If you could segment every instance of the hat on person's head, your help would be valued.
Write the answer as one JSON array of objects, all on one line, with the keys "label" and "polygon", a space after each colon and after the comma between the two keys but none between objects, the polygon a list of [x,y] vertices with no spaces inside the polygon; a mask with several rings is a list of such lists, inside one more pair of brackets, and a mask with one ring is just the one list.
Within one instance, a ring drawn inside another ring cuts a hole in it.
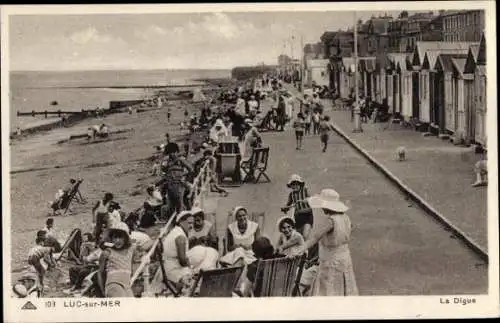
[{"label": "hat on person's head", "polygon": [[313,208],[321,208],[330,210],[336,212],[342,213],[346,212],[349,208],[344,203],[340,201],[340,196],[335,190],[331,189],[323,189],[320,194],[315,195],[309,198],[308,199],[309,205]]},{"label": "hat on person's head", "polygon": [[175,217],[176,223],[177,224],[178,224],[186,218],[193,215],[192,211],[184,210],[177,214],[176,219]]},{"label": "hat on person's head", "polygon": [[236,217],[236,214],[241,210],[243,210],[248,213],[247,209],[245,207],[241,206],[237,206],[233,209],[232,213],[233,217]]},{"label": "hat on person's head", "polygon": [[300,185],[304,185],[305,183],[303,179],[297,174],[292,174],[287,184],[287,187],[291,187],[293,183],[299,183]]},{"label": "hat on person's head", "polygon": [[120,221],[120,222],[115,223],[112,227],[109,228],[109,233],[110,237],[113,233],[119,233],[123,235],[126,239],[127,240],[126,244],[128,244],[130,241],[130,230],[129,226],[125,223]]},{"label": "hat on person's head", "polygon": [[290,224],[291,226],[295,227],[295,221],[292,217],[288,216],[283,216],[278,219],[277,224],[278,230],[281,227],[282,223],[286,223],[286,222]]},{"label": "hat on person's head", "polygon": [[204,217],[204,211],[203,209],[196,206],[192,208],[191,211],[191,212],[193,216],[199,214],[203,214]]}]

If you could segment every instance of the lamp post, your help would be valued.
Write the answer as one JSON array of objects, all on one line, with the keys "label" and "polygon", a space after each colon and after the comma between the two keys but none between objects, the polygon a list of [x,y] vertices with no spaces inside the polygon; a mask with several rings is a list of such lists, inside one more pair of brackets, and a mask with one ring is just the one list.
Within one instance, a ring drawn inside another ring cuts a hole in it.
[{"label": "lamp post", "polygon": [[361,126],[360,111],[361,113],[358,98],[358,60],[357,37],[357,15],[355,10],[354,13],[354,63],[355,67],[354,72],[355,94],[353,111],[354,113],[354,126],[353,133],[359,133],[364,131]]}]

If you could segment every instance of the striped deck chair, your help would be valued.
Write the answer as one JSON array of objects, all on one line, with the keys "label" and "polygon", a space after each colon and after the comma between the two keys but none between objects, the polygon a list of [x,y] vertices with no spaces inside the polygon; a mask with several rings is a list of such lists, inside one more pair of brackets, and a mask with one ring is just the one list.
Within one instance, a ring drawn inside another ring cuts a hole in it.
[{"label": "striped deck chair", "polygon": [[266,260],[259,260],[257,267],[255,282],[253,282],[252,291],[254,297],[288,297],[292,296],[294,289],[298,289],[298,284],[296,283],[301,281],[297,274],[303,274],[299,267],[304,264],[304,256],[296,256],[292,257],[277,258]]},{"label": "striped deck chair", "polygon": [[[262,235],[262,231],[264,227],[265,221],[265,212],[253,212],[248,215],[248,220],[252,221],[257,223]],[[220,254],[225,255],[228,251],[228,243],[227,228],[230,223],[235,220],[233,217],[232,211],[231,210],[228,214],[226,226],[226,231],[222,240],[222,253]]]},{"label": "striped deck chair", "polygon": [[76,262],[77,264],[81,263],[80,250],[81,246],[83,242],[81,230],[76,227],[71,233],[63,245],[61,250],[58,254],[53,257],[56,262],[60,260],[65,256],[68,260]]},{"label": "striped deck chair", "polygon": [[234,267],[201,271],[196,280],[190,292],[190,296],[203,297],[232,297],[234,288],[235,289],[243,271],[243,266],[239,267]]}]

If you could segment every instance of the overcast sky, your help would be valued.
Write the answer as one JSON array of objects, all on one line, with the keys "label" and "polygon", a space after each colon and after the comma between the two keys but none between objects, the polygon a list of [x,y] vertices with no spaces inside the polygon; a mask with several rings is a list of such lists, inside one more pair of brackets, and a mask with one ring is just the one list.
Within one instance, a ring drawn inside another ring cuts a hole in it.
[{"label": "overcast sky", "polygon": [[[296,34],[293,42],[294,56],[298,58],[300,47],[300,34],[303,34],[304,43],[317,42],[324,31],[329,30],[345,29],[353,24],[354,12],[308,12],[228,13],[220,12],[196,14],[142,14],[84,15],[36,15],[10,16],[9,32],[10,38],[10,66],[12,70],[77,70],[100,69],[163,69],[186,68],[230,68],[241,65],[253,65],[263,62],[267,64],[276,64],[277,55],[284,52],[291,55],[291,35]],[[364,20],[384,12],[357,12],[358,17]],[[398,11],[388,11],[387,13],[397,17]]]}]

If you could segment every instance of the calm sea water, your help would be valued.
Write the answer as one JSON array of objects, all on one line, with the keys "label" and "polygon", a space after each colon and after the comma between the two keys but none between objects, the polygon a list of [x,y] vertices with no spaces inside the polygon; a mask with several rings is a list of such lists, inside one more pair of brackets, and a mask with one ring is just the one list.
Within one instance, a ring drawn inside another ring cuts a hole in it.
[{"label": "calm sea water", "polygon": [[[109,101],[116,100],[128,100],[141,99],[145,94],[145,90],[141,88],[109,88],[119,86],[129,86],[142,87],[192,83],[194,79],[217,78],[230,78],[230,70],[137,70],[121,71],[93,71],[45,72],[10,72],[10,115],[11,129],[24,128],[43,122],[42,117],[16,117],[17,111],[24,112],[37,111],[78,110],[93,108],[98,105],[105,108],[109,107]],[[58,106],[52,106],[51,101],[58,101]]]}]

